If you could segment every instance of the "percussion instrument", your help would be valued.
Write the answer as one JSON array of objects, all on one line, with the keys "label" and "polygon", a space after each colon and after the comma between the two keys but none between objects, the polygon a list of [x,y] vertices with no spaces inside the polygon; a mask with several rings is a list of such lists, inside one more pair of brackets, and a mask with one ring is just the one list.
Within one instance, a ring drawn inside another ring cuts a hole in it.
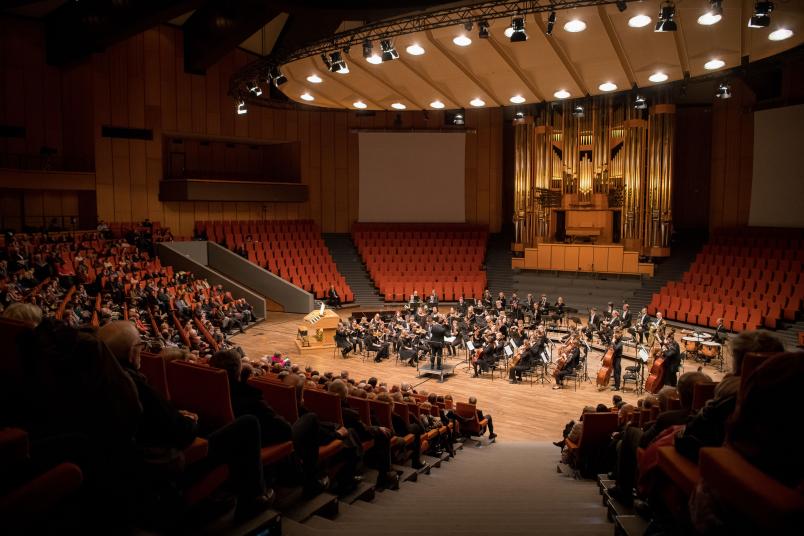
[{"label": "percussion instrument", "polygon": [[719,355],[722,344],[711,341],[706,341],[702,343],[702,355],[709,358],[715,358]]},{"label": "percussion instrument", "polygon": [[692,337],[686,336],[688,337],[682,337],[682,341],[684,342],[684,347],[686,352],[691,353],[698,353],[702,340],[696,337]]}]

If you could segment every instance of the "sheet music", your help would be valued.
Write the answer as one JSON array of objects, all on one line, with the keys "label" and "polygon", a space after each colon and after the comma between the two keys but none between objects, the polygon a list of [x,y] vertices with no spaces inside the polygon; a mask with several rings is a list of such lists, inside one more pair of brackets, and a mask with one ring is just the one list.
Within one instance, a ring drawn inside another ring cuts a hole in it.
[{"label": "sheet music", "polygon": [[456,337],[452,336],[454,337],[445,337],[444,340],[447,343],[453,343],[456,339]]},{"label": "sheet music", "polygon": [[469,351],[475,351],[475,348],[472,342],[473,341],[467,341],[466,345]]},{"label": "sheet music", "polygon": [[505,345],[504,350],[505,355],[509,357],[513,355],[513,352],[510,346],[506,346]]}]

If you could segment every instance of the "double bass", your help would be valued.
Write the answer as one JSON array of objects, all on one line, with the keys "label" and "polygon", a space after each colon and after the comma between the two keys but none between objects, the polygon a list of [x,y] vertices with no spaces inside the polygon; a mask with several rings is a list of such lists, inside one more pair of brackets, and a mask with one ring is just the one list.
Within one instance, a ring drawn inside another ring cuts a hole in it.
[{"label": "double bass", "polygon": [[650,370],[649,375],[645,383],[645,390],[652,394],[656,394],[664,385],[665,380],[664,375],[664,363],[665,359],[661,347],[656,347],[652,352],[654,360]]},{"label": "double bass", "polygon": [[602,358],[602,363],[597,375],[596,383],[599,389],[600,390],[605,389],[609,384],[611,379],[613,368],[613,361],[614,349],[612,345],[607,351]]}]

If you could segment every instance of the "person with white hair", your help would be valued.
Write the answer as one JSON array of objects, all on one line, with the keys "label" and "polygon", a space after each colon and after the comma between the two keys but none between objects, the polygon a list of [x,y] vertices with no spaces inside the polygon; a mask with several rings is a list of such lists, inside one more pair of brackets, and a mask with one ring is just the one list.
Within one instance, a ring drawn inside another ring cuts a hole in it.
[{"label": "person with white hair", "polygon": [[3,312],[2,317],[9,319],[16,320],[28,323],[34,326],[39,325],[43,317],[42,310],[36,305],[28,303],[18,303],[20,302],[9,305]]}]

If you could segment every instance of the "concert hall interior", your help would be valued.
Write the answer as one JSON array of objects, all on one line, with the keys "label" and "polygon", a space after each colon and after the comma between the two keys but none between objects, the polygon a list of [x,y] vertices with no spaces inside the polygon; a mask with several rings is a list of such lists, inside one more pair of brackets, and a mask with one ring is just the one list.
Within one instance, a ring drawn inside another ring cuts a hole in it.
[{"label": "concert hall interior", "polygon": [[396,534],[739,535],[800,533],[804,508],[804,457],[794,431],[804,367],[804,0],[402,0],[329,2],[252,0],[13,0],[0,4],[0,506],[0,532],[11,535],[52,533],[281,535],[311,536],[351,531]]}]

